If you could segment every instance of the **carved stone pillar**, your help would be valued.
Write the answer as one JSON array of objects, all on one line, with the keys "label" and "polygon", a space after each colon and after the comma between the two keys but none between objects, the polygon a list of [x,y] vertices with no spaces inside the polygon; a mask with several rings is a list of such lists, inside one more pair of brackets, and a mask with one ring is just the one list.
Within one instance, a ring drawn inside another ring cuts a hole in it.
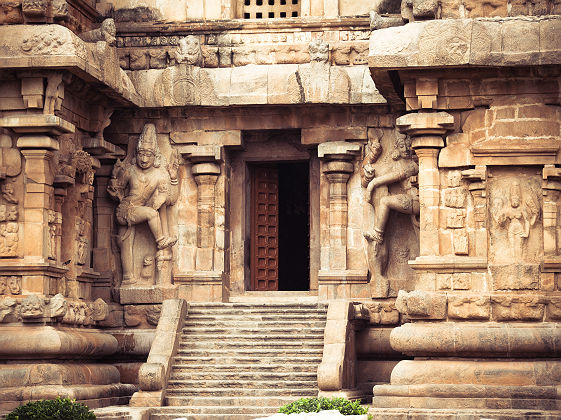
[{"label": "carved stone pillar", "polygon": [[328,219],[329,233],[329,250],[328,267],[322,267],[322,270],[339,271],[345,271],[347,268],[347,215],[348,210],[347,191],[347,183],[351,175],[354,171],[354,158],[360,151],[360,145],[343,142],[329,142],[318,145],[318,156],[323,159],[323,166],[322,171],[325,175],[329,183],[329,215]]},{"label": "carved stone pillar", "polygon": [[217,191],[217,182],[221,174],[222,147],[217,145],[186,145],[178,148],[179,153],[191,163],[191,172],[197,188],[196,201],[197,214],[196,245],[193,268],[187,271],[177,271],[174,275],[174,282],[180,285],[179,296],[189,300],[208,301],[223,301],[228,291],[227,285],[223,284],[223,254],[220,245],[225,240],[219,236],[225,235],[223,223],[217,220],[218,208],[219,204],[218,199],[225,191]]},{"label": "carved stone pillar", "polygon": [[553,289],[555,282],[555,278],[561,270],[561,222],[558,211],[561,195],[561,169],[552,165],[544,165],[542,173],[543,213],[543,236],[544,258],[541,279],[543,286],[548,285],[547,290]]},{"label": "carved stone pillar", "polygon": [[320,222],[322,226],[320,241],[321,245],[321,264],[318,276],[318,293],[323,298],[333,297],[346,298],[369,293],[367,279],[367,271],[350,270],[347,263],[348,251],[348,197],[347,193],[349,180],[354,172],[356,156],[360,154],[361,144],[338,141],[318,144],[318,156],[322,161],[321,171],[324,175],[321,188],[322,193],[320,216]]},{"label": "carved stone pillar", "polygon": [[475,230],[474,234],[475,238],[475,256],[480,257],[487,258],[487,196],[486,192],[487,170],[486,166],[482,165],[478,165],[474,169],[470,169],[462,171],[462,177],[470,182],[468,188],[472,196],[474,204],[474,214]]},{"label": "carved stone pillar", "polygon": [[440,255],[438,230],[439,222],[440,187],[439,172],[437,162],[439,150],[444,146],[442,136],[453,127],[454,120],[452,116],[444,112],[432,113],[419,112],[419,113],[407,114],[397,119],[396,124],[400,131],[412,136],[412,146],[419,159],[419,190],[420,212],[420,256]]},{"label": "carved stone pillar", "polygon": [[347,183],[354,168],[353,163],[345,160],[332,160],[325,163],[323,171],[329,182],[329,269],[334,270],[345,270],[347,267],[346,258],[347,230],[347,213],[348,209],[347,196]]},{"label": "carved stone pillar", "polygon": [[[18,134],[17,145],[25,161],[24,169],[23,197],[7,216],[9,222],[5,227],[3,253],[5,257],[20,258],[17,268],[9,264],[2,268],[4,274],[21,276],[21,288],[26,292],[49,294],[56,289],[56,281],[65,270],[56,265],[57,247],[55,243],[56,231],[60,221],[56,215],[53,183],[55,170],[53,159],[53,151],[58,150],[59,145],[55,136],[74,131],[74,126],[58,117],[46,114],[22,114],[0,118],[0,126],[9,129]],[[42,106],[42,98],[31,95],[28,100],[37,107]],[[31,273],[25,271],[32,269]]]},{"label": "carved stone pillar", "polygon": [[220,173],[220,165],[215,162],[198,162],[193,164],[192,169],[192,173],[198,186],[197,203],[197,214],[198,218],[197,237],[196,270],[207,271],[214,271],[215,220],[215,185]]}]

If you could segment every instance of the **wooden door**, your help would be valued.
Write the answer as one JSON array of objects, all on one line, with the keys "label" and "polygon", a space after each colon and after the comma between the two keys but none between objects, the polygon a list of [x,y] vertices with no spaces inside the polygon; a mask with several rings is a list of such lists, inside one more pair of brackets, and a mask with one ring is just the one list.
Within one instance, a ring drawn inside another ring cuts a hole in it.
[{"label": "wooden door", "polygon": [[253,166],[252,170],[251,185],[251,262],[250,266],[251,276],[251,289],[259,291],[278,291],[278,237],[279,219],[278,192],[279,188],[278,181],[278,169],[273,166]]}]

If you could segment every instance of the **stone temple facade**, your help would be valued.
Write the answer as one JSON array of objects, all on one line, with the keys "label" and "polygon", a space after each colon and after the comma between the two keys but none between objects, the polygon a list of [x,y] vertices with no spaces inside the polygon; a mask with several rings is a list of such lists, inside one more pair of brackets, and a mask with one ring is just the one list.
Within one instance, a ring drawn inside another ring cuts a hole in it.
[{"label": "stone temple facade", "polygon": [[561,418],[561,0],[0,0],[0,412],[6,412],[29,400],[69,396],[96,408],[112,406],[114,418],[168,418],[154,409],[169,404],[170,375],[191,306],[205,313],[203,302],[250,304],[314,302],[328,305],[322,355],[316,378],[320,394],[368,399],[375,419]]}]

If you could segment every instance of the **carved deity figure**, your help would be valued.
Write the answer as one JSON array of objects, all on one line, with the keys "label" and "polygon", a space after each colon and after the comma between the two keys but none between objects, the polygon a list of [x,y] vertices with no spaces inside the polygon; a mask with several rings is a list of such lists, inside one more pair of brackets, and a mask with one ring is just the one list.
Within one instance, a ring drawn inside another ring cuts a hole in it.
[{"label": "carved deity figure", "polygon": [[521,187],[519,181],[515,180],[511,184],[509,192],[509,197],[507,202],[500,198],[495,199],[492,210],[493,217],[497,224],[502,227],[506,227],[512,257],[519,260],[523,257],[523,252],[525,240],[529,237],[530,229],[536,222],[539,212],[538,205],[531,198],[523,199]]},{"label": "carved deity figure", "polygon": [[192,35],[188,36],[180,39],[177,47],[175,51],[175,59],[178,65],[184,63],[189,65],[193,65],[200,66],[202,62],[202,55],[200,43],[199,39]]},{"label": "carved deity figure", "polygon": [[[419,203],[418,190],[412,178],[418,174],[418,164],[412,159],[410,138],[397,132],[394,141],[394,149],[391,157],[393,162],[384,164],[375,165],[382,152],[382,148],[379,138],[372,138],[366,146],[366,151],[362,166],[361,183],[364,189],[365,211],[365,222],[370,224],[373,218],[374,224],[365,226],[363,233],[368,245],[368,262],[370,271],[378,285],[377,294],[381,296],[387,295],[389,283],[384,277],[388,260],[388,250],[384,235],[385,230],[391,211],[418,216],[420,208]],[[394,184],[400,184],[400,193],[390,194],[388,187]],[[366,217],[373,212],[375,217]]]},{"label": "carved deity figure", "polygon": [[177,153],[173,154],[170,165],[166,168],[165,159],[160,152],[157,142],[155,125],[146,123],[141,134],[135,151],[132,156],[128,156],[122,163],[119,159],[115,164],[108,189],[109,194],[120,202],[116,210],[116,218],[121,227],[119,234],[121,242],[121,255],[123,270],[123,283],[129,283],[134,282],[133,273],[133,257],[134,225],[146,222],[154,238],[158,250],[168,249],[176,243],[177,238],[170,236],[167,211],[169,206],[174,204],[177,199],[177,176],[179,163]]}]

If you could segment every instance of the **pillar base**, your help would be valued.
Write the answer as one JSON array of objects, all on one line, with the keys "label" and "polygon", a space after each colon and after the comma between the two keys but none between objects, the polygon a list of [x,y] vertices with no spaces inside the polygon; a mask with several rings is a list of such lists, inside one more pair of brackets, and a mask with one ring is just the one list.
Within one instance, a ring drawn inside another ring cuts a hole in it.
[{"label": "pillar base", "polygon": [[561,360],[479,359],[417,359],[398,362],[392,372],[390,385],[378,385],[373,388],[373,406],[377,409],[399,409],[406,415],[410,409],[430,409],[433,416],[440,410],[480,410],[487,411],[489,416],[495,410],[520,410],[535,410],[549,414],[561,410],[561,372]]},{"label": "pillar base", "polygon": [[499,409],[495,410],[489,409],[442,409],[438,410],[414,408],[398,408],[394,409],[384,408],[371,408],[368,413],[372,416],[372,420],[385,420],[389,419],[398,420],[432,420],[436,419],[449,420],[479,420],[483,419],[504,420],[525,420],[529,418],[536,420],[549,420],[561,418],[561,411],[550,411],[515,409]]},{"label": "pillar base", "polygon": [[119,383],[120,377],[117,367],[107,364],[87,364],[75,362],[53,363],[32,363],[5,364],[0,367],[0,375],[2,386],[0,390],[0,410],[11,410],[29,401],[45,399],[66,398],[75,399],[91,408],[105,407],[109,405],[126,404],[133,393],[137,389],[136,385]]}]

